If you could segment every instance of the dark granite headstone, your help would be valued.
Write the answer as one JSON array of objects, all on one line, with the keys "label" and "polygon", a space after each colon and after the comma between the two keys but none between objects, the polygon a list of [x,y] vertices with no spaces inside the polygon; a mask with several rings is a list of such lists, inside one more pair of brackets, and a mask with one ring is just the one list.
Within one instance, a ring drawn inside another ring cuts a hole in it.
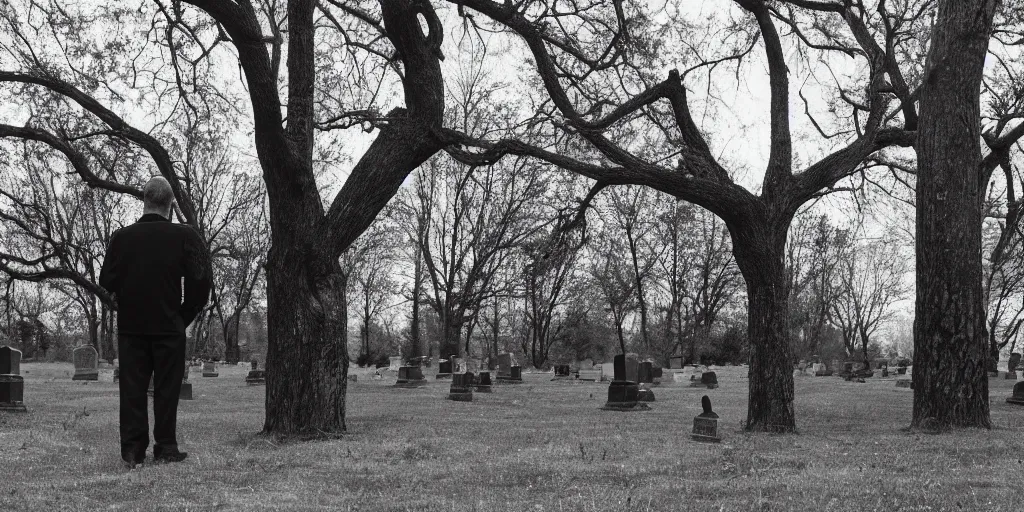
[{"label": "dark granite headstone", "polygon": [[427,383],[420,366],[401,366],[398,371],[398,378],[395,387],[410,388],[425,386]]},{"label": "dark granite headstone", "polygon": [[1012,395],[1011,397],[1007,398],[1007,402],[1012,404],[1019,405],[1024,405],[1024,382],[1019,382],[1014,385]]},{"label": "dark granite headstone", "polygon": [[648,384],[653,383],[653,363],[649,361],[642,361],[644,362],[639,362],[637,376],[637,380],[638,384]]},{"label": "dark granite headstone", "polygon": [[706,394],[701,400],[703,412],[694,418],[694,421],[691,436],[694,440],[705,442],[720,442],[721,438],[717,431],[718,421],[719,415],[712,411],[710,399]]},{"label": "dark granite headstone", "polygon": [[0,347],[0,375],[20,375],[20,364],[22,357],[21,351],[8,346]]},{"label": "dark granite headstone", "polygon": [[475,382],[475,387],[477,392],[488,393],[492,393],[492,384],[491,375],[489,371],[482,371],[477,374]]},{"label": "dark granite headstone", "polygon": [[245,379],[246,385],[260,385],[265,384],[265,370],[253,369],[248,372],[248,373]]},{"label": "dark granite headstone", "polygon": [[24,379],[20,374],[21,351],[8,346],[2,346],[0,350],[0,411],[19,412],[28,412],[24,403]]},{"label": "dark granite headstone", "polygon": [[259,363],[258,360],[253,359],[250,363],[251,367],[250,370],[258,370]]},{"label": "dark granite headstone", "polygon": [[450,358],[446,360],[439,360],[438,365],[438,372],[436,375],[436,379],[442,379],[449,378],[453,376],[454,364],[453,358]]},{"label": "dark granite headstone", "polygon": [[637,373],[637,362],[635,358],[620,353],[614,357],[614,378],[608,388],[608,399],[602,409],[607,410],[627,411],[644,410],[650,408],[644,403],[640,403],[640,388],[636,381]]},{"label": "dark granite headstone", "polygon": [[98,380],[98,353],[94,347],[90,346],[83,346],[74,349],[72,357],[74,363],[75,373],[71,380],[80,380],[93,381]]},{"label": "dark granite headstone", "polygon": [[457,401],[473,401],[474,374],[467,372],[465,373],[457,373],[452,375],[452,381],[447,399]]},{"label": "dark granite headstone", "polygon": [[714,389],[718,387],[718,382],[716,373],[712,371],[703,372],[701,376],[701,383],[709,389]]}]

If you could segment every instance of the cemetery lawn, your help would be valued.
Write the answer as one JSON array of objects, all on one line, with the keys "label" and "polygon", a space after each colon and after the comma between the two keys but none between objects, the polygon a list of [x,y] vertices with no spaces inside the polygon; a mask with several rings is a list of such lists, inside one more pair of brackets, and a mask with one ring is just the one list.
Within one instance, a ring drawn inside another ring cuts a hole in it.
[{"label": "cemetery lawn", "polygon": [[[915,511],[933,510],[1019,511],[1024,494],[1024,408],[1005,403],[1013,383],[1001,378],[990,381],[994,428],[933,435],[901,431],[909,422],[913,393],[884,378],[856,384],[833,377],[796,377],[796,410],[800,435],[745,434],[739,426],[746,413],[747,382],[744,368],[718,369],[720,387],[712,391],[669,381],[653,389],[657,400],[649,411],[630,413],[601,411],[608,383],[550,382],[552,374],[524,374],[524,384],[495,386],[492,394],[476,393],[472,403],[446,401],[448,381],[434,381],[422,389],[392,389],[395,375],[372,381],[365,370],[354,370],[360,380],[349,385],[348,435],[329,441],[283,442],[257,435],[263,423],[264,387],[244,385],[245,367],[221,366],[219,378],[204,378],[193,368],[194,400],[180,402],[178,440],[190,456],[183,464],[152,464],[130,472],[119,464],[116,386],[105,369],[99,382],[73,382],[71,364],[23,363],[28,414],[0,414],[0,511],[106,510],[236,510],[485,511],[786,510]],[[703,394],[708,394],[721,418],[721,444],[691,442],[689,434]]]}]

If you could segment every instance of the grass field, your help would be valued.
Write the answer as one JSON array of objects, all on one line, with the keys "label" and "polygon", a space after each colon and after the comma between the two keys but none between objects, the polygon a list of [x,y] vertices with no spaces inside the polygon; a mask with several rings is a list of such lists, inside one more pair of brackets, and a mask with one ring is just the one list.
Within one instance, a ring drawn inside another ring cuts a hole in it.
[{"label": "grass field", "polygon": [[[869,379],[867,383],[852,383],[833,377],[796,377],[796,401],[799,435],[746,434],[739,429],[745,414],[747,381],[743,368],[718,369],[721,387],[711,391],[668,382],[654,389],[657,400],[649,411],[630,413],[601,411],[608,384],[551,382],[551,374],[526,374],[522,385],[496,386],[493,394],[476,394],[472,403],[446,401],[448,381],[435,381],[421,389],[393,389],[394,377],[371,381],[362,369],[357,383],[349,385],[348,434],[339,440],[281,443],[256,435],[262,426],[264,387],[246,387],[243,367],[222,367],[218,378],[203,378],[193,369],[194,400],[180,403],[179,442],[191,455],[183,464],[148,465],[130,472],[119,465],[116,385],[110,382],[73,382],[71,365],[23,363],[29,413],[0,415],[0,511],[99,510],[259,510],[462,511],[804,510],[907,511],[942,510],[1019,511],[1024,507],[1024,408],[1005,403],[1013,382],[1000,379],[991,381],[993,430],[961,430],[940,435],[912,434],[900,430],[909,423],[912,391],[896,388],[893,379]],[[692,442],[688,435],[702,395],[708,393],[722,419],[722,444]]]}]

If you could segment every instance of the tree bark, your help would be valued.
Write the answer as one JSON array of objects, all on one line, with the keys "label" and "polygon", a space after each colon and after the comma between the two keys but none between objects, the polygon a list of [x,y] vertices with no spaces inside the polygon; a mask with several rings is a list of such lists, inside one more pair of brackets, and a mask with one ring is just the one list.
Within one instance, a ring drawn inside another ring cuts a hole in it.
[{"label": "tree bark", "polygon": [[336,259],[325,257],[311,261],[307,258],[295,258],[294,249],[274,246],[269,253],[267,273],[268,335],[267,374],[277,377],[266,381],[266,415],[264,431],[303,435],[345,432],[344,408],[349,358],[347,348],[347,307],[345,294],[346,280]]},{"label": "tree bark", "polygon": [[729,225],[732,236],[735,258],[747,285],[748,305],[748,337],[750,341],[748,408],[746,431],[795,432],[794,387],[791,356],[787,335],[789,295],[785,265],[785,245],[792,214],[779,214],[775,220],[766,215],[746,217],[739,225]]},{"label": "tree bark", "polygon": [[916,192],[917,205],[916,250],[917,280],[914,331],[914,400],[912,426],[917,427],[930,418],[940,426],[991,427],[988,398],[987,348],[983,334],[985,320],[982,287],[981,229],[982,225],[980,167],[980,113],[979,92],[996,0],[941,0],[932,34],[920,104],[920,117],[916,146],[918,165]]}]

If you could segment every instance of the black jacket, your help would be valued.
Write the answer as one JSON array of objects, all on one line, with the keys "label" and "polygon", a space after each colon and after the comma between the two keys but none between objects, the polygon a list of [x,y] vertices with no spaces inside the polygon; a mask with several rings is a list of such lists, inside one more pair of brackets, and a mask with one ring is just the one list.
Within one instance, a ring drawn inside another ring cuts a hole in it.
[{"label": "black jacket", "polygon": [[[118,309],[118,333],[138,335],[167,335],[182,334],[206,304],[210,295],[212,273],[209,253],[197,231],[189,225],[175,224],[157,214],[145,214],[136,223],[119,229],[112,235],[101,270],[99,284],[116,296]],[[184,279],[184,299],[182,302],[182,283]]]}]

